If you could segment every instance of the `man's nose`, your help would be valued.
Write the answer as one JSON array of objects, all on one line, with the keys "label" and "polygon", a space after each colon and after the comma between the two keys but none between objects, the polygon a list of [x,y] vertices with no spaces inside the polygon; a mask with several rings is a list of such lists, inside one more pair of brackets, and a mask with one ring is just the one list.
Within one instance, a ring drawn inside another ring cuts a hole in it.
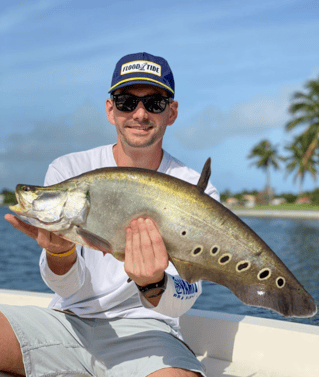
[{"label": "man's nose", "polygon": [[138,104],[138,105],[134,111],[133,116],[134,119],[137,120],[142,121],[148,119],[148,113],[144,106],[142,102],[140,101]]}]

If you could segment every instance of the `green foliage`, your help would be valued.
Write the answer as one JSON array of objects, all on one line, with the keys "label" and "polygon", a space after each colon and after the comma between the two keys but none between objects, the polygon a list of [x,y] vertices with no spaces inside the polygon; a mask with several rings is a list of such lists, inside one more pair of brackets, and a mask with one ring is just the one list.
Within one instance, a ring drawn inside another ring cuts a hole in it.
[{"label": "green foliage", "polygon": [[286,200],[287,203],[295,203],[296,200],[298,196],[294,194],[290,193],[286,193],[279,196],[282,197]]},{"label": "green foliage", "polygon": [[294,183],[298,178],[300,182],[300,194],[302,191],[302,186],[304,178],[307,173],[311,174],[312,178],[316,181],[317,175],[316,165],[318,164],[318,159],[316,154],[314,153],[309,156],[309,158],[305,158],[309,150],[309,147],[317,137],[316,133],[308,131],[295,138],[292,144],[284,148],[289,152],[289,156],[285,158],[286,164],[286,171],[290,174],[291,172],[295,172],[294,179]]},{"label": "green foliage", "polygon": [[251,164],[264,169],[267,169],[267,167],[272,166],[276,169],[279,169],[279,165],[278,163],[280,159],[278,155],[277,148],[277,147],[271,145],[270,141],[268,140],[262,140],[259,144],[254,147],[248,156],[248,158],[253,158],[256,160]]},{"label": "green foliage", "polygon": [[232,192],[231,194],[230,190],[226,189],[224,192],[220,193],[220,199],[223,203],[224,202],[230,197],[232,197]]},{"label": "green foliage", "polygon": [[1,194],[5,197],[4,198],[3,204],[6,205],[12,205],[17,204],[17,201],[14,192],[12,192],[8,190],[4,189]]},{"label": "green foliage", "polygon": [[297,177],[300,181],[300,193],[302,190],[302,184],[305,173],[310,173],[315,181],[317,177],[318,154],[319,122],[319,78],[316,80],[310,80],[306,82],[304,92],[296,91],[292,97],[292,102],[288,110],[292,118],[286,125],[286,130],[288,131],[292,130],[296,127],[302,126],[306,127],[300,135],[294,139],[293,143],[286,148],[290,153],[290,157],[287,158],[288,163],[286,167],[288,172],[295,171],[295,180]]},{"label": "green foliage", "polygon": [[319,189],[315,189],[310,195],[311,203],[315,205],[319,205]]},{"label": "green foliage", "polygon": [[[278,155],[277,146],[273,146],[270,141],[265,139],[255,146],[252,150],[248,156],[249,159],[254,159],[251,165],[255,165],[258,168],[265,169],[267,176],[267,182],[266,187],[271,188],[270,175],[270,167],[272,167],[276,170],[280,168],[279,163],[284,158]],[[271,200],[271,195],[268,199]]]}]

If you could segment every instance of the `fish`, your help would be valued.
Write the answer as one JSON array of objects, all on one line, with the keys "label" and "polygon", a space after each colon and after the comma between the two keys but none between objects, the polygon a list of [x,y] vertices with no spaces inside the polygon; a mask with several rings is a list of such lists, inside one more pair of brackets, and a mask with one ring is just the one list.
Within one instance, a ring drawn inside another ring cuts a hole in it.
[{"label": "fish", "polygon": [[72,242],[112,254],[116,259],[123,261],[125,257],[126,229],[130,222],[137,217],[151,218],[155,221],[162,236],[170,259],[182,279],[192,283],[197,281],[206,280],[226,287],[246,305],[267,308],[277,312],[286,317],[310,317],[316,314],[317,308],[315,301],[270,247],[243,221],[223,205],[205,193],[211,173],[211,161],[209,157],[204,166],[198,182],[194,185],[174,177],[152,170],[128,167],[107,167],[90,171],[57,184],[43,187],[21,184],[17,185],[15,192],[18,204],[9,208],[22,219],[35,226],[49,230]]}]

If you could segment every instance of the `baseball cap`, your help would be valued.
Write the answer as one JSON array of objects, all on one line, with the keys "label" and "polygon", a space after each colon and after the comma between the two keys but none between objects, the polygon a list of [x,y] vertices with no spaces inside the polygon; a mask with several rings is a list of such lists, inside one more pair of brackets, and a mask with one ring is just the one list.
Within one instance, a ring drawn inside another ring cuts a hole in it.
[{"label": "baseball cap", "polygon": [[163,88],[174,98],[175,91],[175,87],[173,74],[168,63],[164,58],[152,55],[145,52],[130,54],[123,57],[117,62],[112,78],[111,87],[108,93],[111,93],[119,88],[135,84],[148,84]]}]

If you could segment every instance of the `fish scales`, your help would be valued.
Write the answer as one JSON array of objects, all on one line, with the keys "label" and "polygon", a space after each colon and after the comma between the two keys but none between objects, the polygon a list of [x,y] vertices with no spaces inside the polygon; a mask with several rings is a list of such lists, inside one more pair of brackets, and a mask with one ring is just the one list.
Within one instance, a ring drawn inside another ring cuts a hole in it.
[{"label": "fish scales", "polygon": [[[274,310],[286,316],[297,316],[302,317],[315,315],[317,309],[314,301],[284,264],[259,236],[234,214],[218,202],[204,193],[210,173],[210,166],[206,163],[197,186],[167,175],[145,169],[131,168],[108,168],[98,169],[49,187],[17,185],[16,194],[19,204],[11,209],[28,221],[36,225],[53,231],[76,243],[87,245],[106,252],[112,252],[113,256],[120,260],[124,260],[125,241],[125,231],[131,220],[140,216],[153,218],[158,225],[170,257],[181,277],[190,282],[201,280],[207,280],[226,286],[245,304],[264,307]],[[55,223],[43,221],[46,215],[49,220],[60,212],[61,221]],[[50,195],[50,212],[43,210],[43,203]],[[53,204],[58,202],[61,198],[60,207],[52,208]],[[41,214],[33,209],[41,204]]]}]

